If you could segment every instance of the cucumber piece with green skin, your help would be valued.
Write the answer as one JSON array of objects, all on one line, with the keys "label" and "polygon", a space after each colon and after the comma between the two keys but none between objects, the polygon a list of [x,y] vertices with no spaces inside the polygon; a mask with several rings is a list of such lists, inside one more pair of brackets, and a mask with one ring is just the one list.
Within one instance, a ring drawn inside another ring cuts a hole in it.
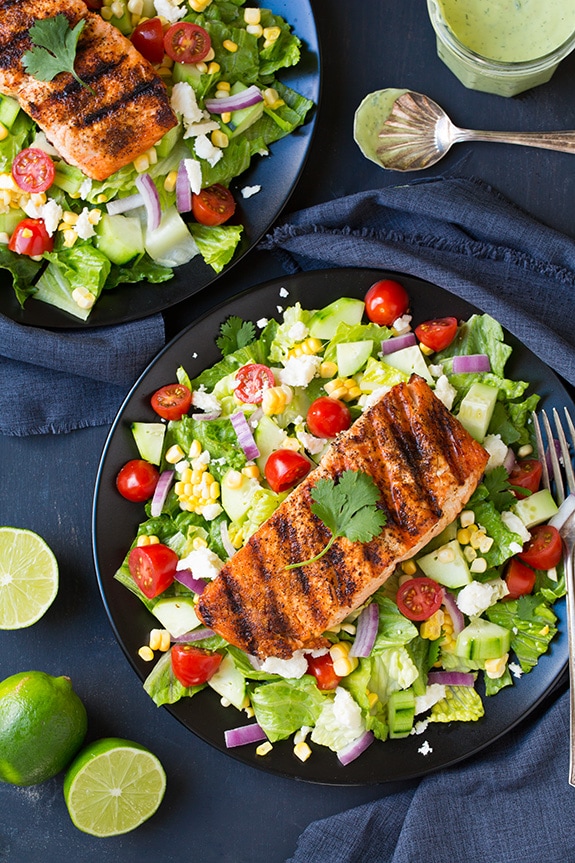
[{"label": "cucumber piece with green skin", "polygon": [[[464,586],[473,580],[458,540],[454,539],[417,559],[417,563],[426,576],[447,587],[453,589]],[[454,556],[451,561],[442,558]]]},{"label": "cucumber piece with green skin", "polygon": [[245,678],[236,667],[232,657],[226,653],[217,670],[207,682],[222,698],[224,698],[240,711],[244,705],[246,690]]},{"label": "cucumber piece with green skin", "polygon": [[[231,137],[235,137],[243,133],[248,128],[260,119],[263,114],[264,108],[264,103],[263,99],[253,105],[231,112],[230,120],[227,126],[231,133]],[[232,86],[230,92],[232,96],[248,88],[242,82],[235,82]]]},{"label": "cucumber piece with green skin", "polygon": [[510,648],[511,634],[509,630],[499,625],[478,617],[473,621],[458,634],[454,651],[457,656],[476,662],[481,662],[491,659],[499,659],[509,652]]},{"label": "cucumber piece with green skin", "polygon": [[172,71],[174,83],[184,82],[189,84],[194,88],[198,88],[201,82],[202,74],[195,64],[187,64],[175,62]]},{"label": "cucumber piece with green skin", "polygon": [[177,638],[198,627],[201,623],[195,612],[195,605],[192,597],[182,596],[175,597],[167,597],[159,599],[152,609],[153,614],[172,637]]},{"label": "cucumber piece with green skin", "polygon": [[160,422],[133,422],[131,426],[132,433],[141,458],[155,465],[159,466],[161,461],[166,425]]},{"label": "cucumber piece with green skin", "polygon": [[365,305],[363,301],[353,298],[341,297],[322,309],[315,312],[310,321],[309,326],[310,336],[323,340],[328,340],[333,337],[340,323],[345,323],[351,326],[359,324],[363,316]]},{"label": "cucumber piece with green skin", "polygon": [[527,529],[546,522],[554,516],[558,512],[558,507],[556,503],[548,489],[542,489],[518,501],[513,508],[514,512],[521,520]]},{"label": "cucumber piece with green skin", "polygon": [[364,340],[352,342],[340,343],[336,345],[336,358],[338,369],[338,375],[341,377],[349,377],[361,370],[371,355],[373,348],[373,340]]},{"label": "cucumber piece with green skin", "polygon": [[13,209],[5,213],[0,213],[0,232],[10,235],[12,234],[19,222],[26,218],[24,211],[18,208]]},{"label": "cucumber piece with green skin", "polygon": [[254,478],[241,475],[241,482],[238,487],[232,487],[230,488],[226,480],[227,473],[222,479],[221,486],[221,503],[223,508],[230,519],[234,522],[239,522],[244,518],[251,505],[254,492],[260,487],[258,480]]},{"label": "cucumber piece with green skin", "polygon": [[461,423],[477,442],[482,443],[484,439],[492,417],[498,394],[498,389],[479,382],[474,382],[464,397],[461,403],[457,417]]},{"label": "cucumber piece with green skin", "polygon": [[398,691],[391,694],[388,700],[388,715],[389,735],[392,740],[409,736],[413,726],[415,711],[415,696],[412,688]]},{"label": "cucumber piece with green skin", "polygon": [[17,100],[7,95],[2,95],[0,98],[0,121],[7,129],[11,129],[12,125],[13,125],[20,110],[20,106]]},{"label": "cucumber piece with green skin", "polygon": [[434,382],[422,353],[418,345],[413,345],[393,352],[382,357],[382,362],[405,373],[407,375],[416,374],[423,378],[430,385]]},{"label": "cucumber piece with green skin", "polygon": [[137,217],[128,217],[120,214],[112,215],[103,212],[96,228],[95,246],[101,251],[115,264],[123,265],[144,252],[144,240],[141,222]]},{"label": "cucumber piece with green skin", "polygon": [[268,416],[264,415],[259,419],[258,424],[254,432],[254,439],[261,455],[255,460],[261,473],[264,474],[267,460],[273,451],[281,448],[287,436],[286,432],[282,429]]},{"label": "cucumber piece with green skin", "polygon": [[179,124],[168,131],[155,146],[159,158],[162,159],[168,156],[180,138],[181,128]]}]

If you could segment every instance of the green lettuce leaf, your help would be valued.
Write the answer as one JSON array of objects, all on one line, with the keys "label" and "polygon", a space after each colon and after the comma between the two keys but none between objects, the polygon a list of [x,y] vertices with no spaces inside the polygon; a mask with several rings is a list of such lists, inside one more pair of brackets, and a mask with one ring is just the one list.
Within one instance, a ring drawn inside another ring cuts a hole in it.
[{"label": "green lettuce leaf", "polygon": [[467,722],[476,721],[484,715],[484,707],[480,696],[473,687],[465,686],[449,686],[446,690],[446,696],[432,707],[428,722],[435,723],[445,723],[453,721],[462,721]]},{"label": "green lettuce leaf", "polygon": [[257,721],[271,742],[287,738],[303,726],[314,726],[320,715],[326,697],[318,689],[314,678],[305,674],[301,679],[281,679],[255,687],[251,693],[251,700]]},{"label": "green lettuce leaf", "polygon": [[143,688],[152,699],[157,706],[174,703],[186,696],[190,697],[205,688],[206,684],[190,687],[183,686],[173,674],[171,660],[171,650],[162,655],[144,682]]}]

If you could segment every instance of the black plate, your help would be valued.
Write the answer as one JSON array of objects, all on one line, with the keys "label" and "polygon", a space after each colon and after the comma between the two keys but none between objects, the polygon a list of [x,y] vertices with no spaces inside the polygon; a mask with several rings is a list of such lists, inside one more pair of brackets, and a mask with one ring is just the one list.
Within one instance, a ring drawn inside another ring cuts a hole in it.
[{"label": "black plate", "polygon": [[[136,454],[129,424],[134,421],[155,419],[148,399],[157,388],[174,379],[177,366],[183,365],[192,378],[220,357],[214,341],[222,321],[232,314],[248,320],[277,316],[277,305],[287,306],[299,301],[306,308],[319,308],[341,295],[362,298],[369,286],[379,278],[397,277],[410,293],[414,322],[450,314],[465,319],[478,310],[445,290],[417,278],[370,269],[338,269],[307,272],[257,286],[204,316],[177,336],[152,363],[131,390],[112,427],[102,457],[96,485],[93,514],[94,555],[101,594],[116,637],[140,678],[144,679],[150,667],[138,659],[137,649],[144,644],[154,619],[134,595],[112,578],[133,540],[142,511],[138,506],[123,500],[115,490],[114,479],[121,466]],[[342,768],[333,752],[318,746],[304,764],[293,755],[293,742],[276,743],[270,755],[257,757],[254,746],[225,750],[223,731],[242,722],[242,716],[232,708],[223,709],[216,694],[208,689],[167,709],[200,738],[241,761],[274,773],[318,783],[341,785],[369,784],[413,778],[445,767],[473,755],[510,730],[542,701],[566,666],[568,649],[564,623],[564,602],[558,603],[560,632],[535,669],[485,703],[485,717],[473,724],[430,725],[423,735],[382,743],[376,741],[365,754],[348,766]],[[515,348],[506,370],[511,378],[529,380],[547,408],[573,404],[554,372],[507,333],[508,342]],[[426,740],[433,750],[425,756],[417,751]],[[284,299],[279,293],[282,286],[290,292]]]},{"label": "black plate", "polygon": [[[166,309],[195,294],[215,281],[220,276],[198,256],[188,264],[175,269],[173,278],[168,282],[158,285],[142,282],[132,285],[124,285],[101,295],[86,322],[52,306],[32,299],[27,300],[23,309],[19,306],[13,291],[9,286],[10,274],[4,271],[5,288],[0,292],[0,312],[19,323],[52,328],[85,328],[122,323],[142,318]],[[254,157],[249,168],[229,186],[237,202],[236,220],[244,226],[242,237],[232,260],[221,273],[226,273],[253,248],[274,222],[291,196],[305,163],[315,127],[317,108],[313,108],[305,123],[288,136],[272,144],[268,157]],[[286,19],[302,42],[301,58],[297,67],[281,70],[278,76],[281,81],[318,105],[320,96],[320,61],[317,31],[309,0],[266,0],[266,6]],[[241,188],[259,184],[262,191],[248,199],[242,199]]]}]

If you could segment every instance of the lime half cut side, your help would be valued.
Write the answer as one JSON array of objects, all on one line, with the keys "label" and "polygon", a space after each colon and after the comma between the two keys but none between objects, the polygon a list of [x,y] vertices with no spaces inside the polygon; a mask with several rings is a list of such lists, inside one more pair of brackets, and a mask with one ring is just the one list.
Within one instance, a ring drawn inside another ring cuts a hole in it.
[{"label": "lime half cut side", "polygon": [[146,748],[137,743],[117,738],[104,738],[89,745],[81,751],[67,771],[64,781],[64,798],[72,821],[79,830],[98,837],[114,836],[134,830],[154,814],[162,801],[166,786],[166,774],[158,758]]},{"label": "lime half cut side", "polygon": [[52,551],[44,540],[34,532],[26,529],[3,526],[0,529],[0,629],[13,630],[27,627],[38,621],[45,613],[56,597],[58,590],[58,564]]}]

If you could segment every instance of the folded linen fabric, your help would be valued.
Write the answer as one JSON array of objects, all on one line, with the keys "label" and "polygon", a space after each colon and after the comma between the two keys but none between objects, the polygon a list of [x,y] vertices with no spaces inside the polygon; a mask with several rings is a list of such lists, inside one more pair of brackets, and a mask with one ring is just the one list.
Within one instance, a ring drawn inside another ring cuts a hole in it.
[{"label": "folded linen fabric", "polygon": [[88,330],[65,330],[53,331],[20,325],[0,315],[0,433],[8,435],[24,435],[68,432],[75,429],[108,424],[112,421],[130,387],[165,342],[164,322],[160,314],[136,322]]},{"label": "folded linen fabric", "polygon": [[278,251],[288,272],[333,266],[382,268],[417,276],[452,291],[493,316],[545,362],[575,385],[575,241],[539,222],[479,179],[436,178],[403,185],[373,190],[334,200],[287,216],[262,242],[259,248]]}]

